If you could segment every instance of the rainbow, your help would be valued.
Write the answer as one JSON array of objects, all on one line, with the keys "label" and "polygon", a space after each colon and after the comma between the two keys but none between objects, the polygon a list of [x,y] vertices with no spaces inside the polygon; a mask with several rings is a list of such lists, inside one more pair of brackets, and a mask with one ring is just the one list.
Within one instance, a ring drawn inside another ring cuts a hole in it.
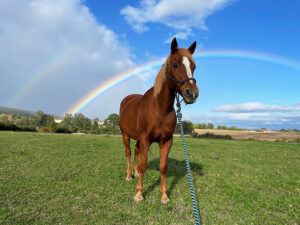
[{"label": "rainbow", "polygon": [[[116,75],[109,79],[105,81],[100,83],[98,86],[88,93],[71,107],[66,113],[75,114],[81,111],[94,100],[100,96],[107,91],[128,80],[141,73],[162,65],[166,58],[161,58],[130,69]],[[217,50],[219,51],[204,51],[198,54],[194,55],[194,59],[213,59],[220,58],[239,59],[257,61],[265,63],[273,64],[290,69],[295,70],[300,72],[300,63],[296,62],[283,58],[276,56],[270,55],[263,53],[258,53],[242,51]]]},{"label": "rainbow", "polygon": [[21,87],[17,88],[17,92],[15,92],[13,96],[7,101],[7,105],[10,105],[19,101],[27,93],[31,90],[37,85],[46,77],[51,76],[51,74],[55,73],[56,65],[59,64],[60,60],[69,52],[67,49],[63,49],[58,52],[57,52],[50,57],[39,67],[33,72],[31,76],[28,77],[26,81],[24,81]]}]

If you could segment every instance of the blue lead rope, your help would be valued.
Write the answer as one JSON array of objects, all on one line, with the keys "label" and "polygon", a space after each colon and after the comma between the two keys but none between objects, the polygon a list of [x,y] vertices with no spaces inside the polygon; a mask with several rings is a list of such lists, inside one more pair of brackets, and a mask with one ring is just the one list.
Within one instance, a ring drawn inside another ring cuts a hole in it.
[{"label": "blue lead rope", "polygon": [[177,117],[180,128],[182,139],[184,149],[186,165],[187,169],[189,183],[191,194],[193,205],[194,215],[195,219],[195,223],[196,225],[200,225],[200,220],[199,213],[197,205],[197,202],[194,189],[192,177],[191,173],[189,160],[187,150],[184,134],[182,124],[181,117],[182,119],[181,108],[181,107],[178,94],[176,95],[176,99],[177,105],[176,103],[177,109]]}]

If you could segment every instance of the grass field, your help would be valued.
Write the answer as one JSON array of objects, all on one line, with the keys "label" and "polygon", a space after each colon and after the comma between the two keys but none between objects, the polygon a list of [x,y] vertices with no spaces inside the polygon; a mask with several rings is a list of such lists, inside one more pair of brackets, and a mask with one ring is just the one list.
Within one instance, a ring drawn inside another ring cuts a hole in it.
[{"label": "grass field", "polygon": [[[53,134],[6,132],[0,132],[0,224],[194,224],[192,205],[188,184],[181,139],[175,138],[168,162],[169,167],[167,183],[168,191],[171,202],[167,207],[160,204],[160,174],[158,170],[159,156],[157,145],[151,146],[151,152],[148,156],[148,167],[144,180],[144,193],[145,201],[139,204],[134,204],[133,200],[137,179],[130,182],[125,182],[126,166],[124,150],[120,136],[113,136]],[[300,224],[300,144],[243,140],[222,140],[187,138],[187,142],[195,188],[197,192],[200,212],[203,224]]]}]

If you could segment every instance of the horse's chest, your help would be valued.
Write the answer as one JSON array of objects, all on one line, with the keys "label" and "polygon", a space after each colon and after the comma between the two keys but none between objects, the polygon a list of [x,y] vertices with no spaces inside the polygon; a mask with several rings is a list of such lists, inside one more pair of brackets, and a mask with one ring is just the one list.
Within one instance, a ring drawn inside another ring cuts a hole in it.
[{"label": "horse's chest", "polygon": [[174,117],[163,119],[165,120],[161,120],[156,124],[154,125],[157,125],[152,128],[154,128],[151,133],[152,133],[153,138],[158,140],[163,139],[167,139],[172,136],[173,133],[176,125],[176,118],[174,115]]}]

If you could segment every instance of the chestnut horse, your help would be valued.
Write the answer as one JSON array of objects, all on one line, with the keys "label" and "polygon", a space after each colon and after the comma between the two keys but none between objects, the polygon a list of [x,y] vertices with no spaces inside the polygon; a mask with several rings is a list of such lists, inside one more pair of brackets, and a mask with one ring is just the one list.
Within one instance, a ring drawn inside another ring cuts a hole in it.
[{"label": "chestnut horse", "polygon": [[[178,49],[176,38],[174,38],[171,44],[171,53],[162,67],[155,80],[154,87],[150,88],[144,95],[133,94],[126,97],[122,100],[120,107],[120,112],[119,123],[122,134],[125,147],[125,153],[127,160],[127,174],[126,181],[132,180],[130,165],[131,150],[130,147],[130,138],[135,139],[136,141],[134,159],[134,176],[139,178],[134,199],[135,203],[143,200],[142,189],[143,191],[143,179],[145,171],[147,167],[147,156],[150,145],[154,142],[159,143],[160,153],[160,162],[161,184],[160,188],[162,204],[166,204],[170,201],[167,195],[166,184],[167,162],[168,155],[173,141],[173,134],[176,124],[176,114],[173,106],[176,93],[178,93],[182,96],[185,103],[190,104],[194,103],[198,96],[198,88],[196,85],[196,80],[192,77],[196,66],[192,56],[196,47],[196,41],[187,49],[182,48]],[[140,162],[138,167],[138,156],[140,153]]]}]

